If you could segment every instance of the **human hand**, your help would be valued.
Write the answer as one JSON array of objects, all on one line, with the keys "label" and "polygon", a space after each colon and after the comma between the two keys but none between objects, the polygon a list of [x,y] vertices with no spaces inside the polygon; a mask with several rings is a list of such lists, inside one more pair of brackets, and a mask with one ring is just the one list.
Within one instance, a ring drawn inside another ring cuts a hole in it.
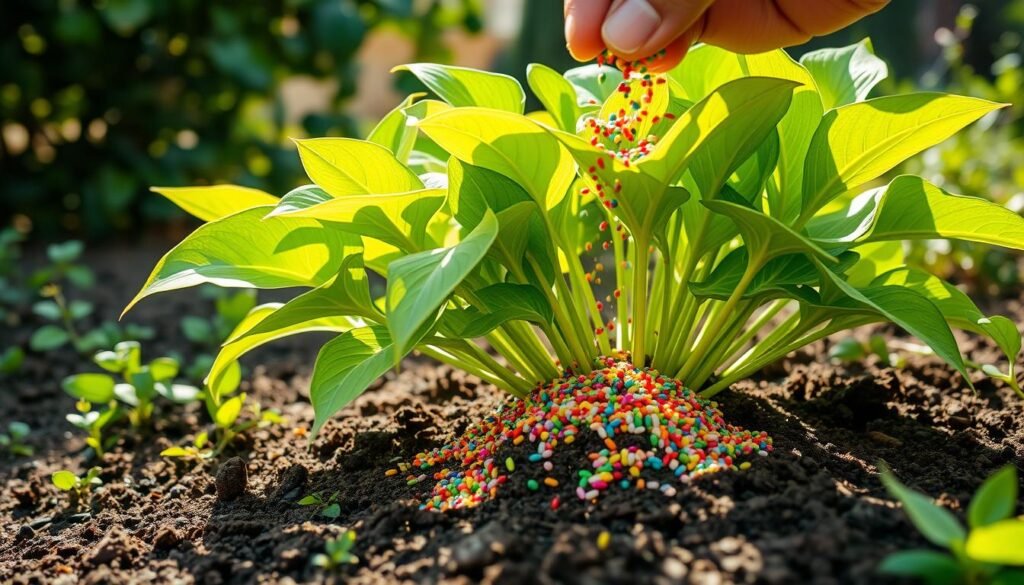
[{"label": "human hand", "polygon": [[650,70],[661,71],[670,69],[682,60],[691,45],[699,41],[742,53],[754,53],[803,43],[813,37],[833,32],[885,7],[891,0],[565,0],[565,32],[569,51],[577,60],[591,60],[606,48],[616,55],[630,61],[642,59],[665,49],[665,54],[651,63]]}]

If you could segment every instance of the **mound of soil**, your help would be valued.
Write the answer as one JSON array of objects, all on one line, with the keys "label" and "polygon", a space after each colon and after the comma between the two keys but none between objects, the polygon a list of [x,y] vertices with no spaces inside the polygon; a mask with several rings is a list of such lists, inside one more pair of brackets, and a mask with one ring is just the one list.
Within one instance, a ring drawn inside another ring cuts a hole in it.
[{"label": "mound of soil", "polygon": [[[561,485],[532,491],[525,484],[540,468],[518,467],[497,497],[473,508],[441,514],[418,509],[432,482],[408,485],[404,475],[385,476],[385,471],[461,434],[469,424],[492,413],[505,396],[472,376],[427,362],[409,360],[399,373],[390,373],[333,420],[310,446],[306,434],[313,420],[305,390],[320,336],[294,339],[252,354],[244,390],[266,407],[278,407],[289,422],[253,431],[215,462],[162,460],[157,453],[194,435],[206,424],[205,412],[195,407],[166,409],[150,436],[127,435],[100,462],[84,459],[82,435],[63,420],[74,404],[58,387],[63,375],[93,369],[71,351],[29,356],[20,375],[0,381],[4,397],[0,425],[16,419],[31,424],[35,457],[0,460],[0,582],[186,583],[316,582],[333,579],[357,583],[426,582],[461,583],[885,583],[875,571],[879,561],[894,550],[928,546],[880,485],[875,464],[884,459],[907,484],[931,494],[961,517],[973,492],[986,476],[1009,461],[1024,468],[1024,405],[1010,390],[976,377],[976,394],[936,359],[911,355],[902,371],[868,365],[841,367],[826,362],[827,343],[819,343],[720,395],[719,405],[730,423],[771,433],[776,450],[744,472],[718,472],[681,485],[671,498],[652,490],[608,490],[595,505],[578,499],[570,470],[597,445],[595,436],[558,448],[553,474]],[[89,294],[101,315],[116,315],[165,245],[90,252],[88,263],[102,267],[101,287]],[[178,331],[177,318],[201,311],[195,294],[184,292],[146,303],[132,319],[159,327],[158,339],[144,345],[144,358],[191,350]],[[76,509],[48,481],[53,470],[81,470],[100,464],[104,483],[92,505]],[[355,563],[328,574],[311,562],[327,541],[349,528],[356,530]],[[336,519],[297,501],[314,492],[338,504]],[[996,358],[993,347],[969,339],[964,345],[977,361]],[[505,445],[496,457],[525,460],[531,445]],[[1024,320],[1019,301],[988,308]],[[13,330],[17,342],[32,330],[30,322]],[[561,495],[561,507],[551,510],[552,496]]]}]

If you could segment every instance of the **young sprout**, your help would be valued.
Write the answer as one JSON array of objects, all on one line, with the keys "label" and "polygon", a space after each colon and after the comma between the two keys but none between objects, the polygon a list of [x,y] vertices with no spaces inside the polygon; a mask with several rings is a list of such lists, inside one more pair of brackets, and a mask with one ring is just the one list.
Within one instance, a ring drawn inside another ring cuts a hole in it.
[{"label": "young sprout", "polygon": [[104,429],[112,422],[119,418],[121,413],[116,404],[99,410],[92,410],[92,403],[87,400],[80,400],[75,404],[78,412],[66,414],[66,420],[73,425],[87,433],[86,444],[92,449],[96,456],[100,457],[116,443],[119,437],[115,435],[104,437]]},{"label": "young sprout", "polygon": [[34,448],[27,444],[24,440],[30,433],[30,426],[23,422],[13,421],[8,424],[6,433],[0,433],[0,448],[6,449],[11,455],[28,457],[34,454]]},{"label": "young sprout", "polygon": [[339,517],[341,513],[341,509],[339,503],[337,503],[338,493],[334,492],[329,497],[325,498],[321,492],[315,492],[300,499],[297,504],[301,506],[309,506],[314,507],[314,514],[318,512],[323,517],[334,519]]},{"label": "young sprout", "polygon": [[89,500],[93,491],[104,483],[99,476],[102,471],[101,467],[92,467],[86,473],[81,476],[76,476],[73,472],[65,470],[57,471],[51,475],[51,480],[53,485],[62,491],[68,492],[71,497],[73,506],[77,506]]},{"label": "young sprout", "polygon": [[324,545],[325,549],[325,553],[316,554],[311,561],[314,565],[322,568],[327,571],[338,571],[346,565],[357,564],[359,561],[358,557],[352,554],[351,550],[355,543],[356,538],[356,534],[354,530],[347,530],[342,534],[335,538],[326,540]]},{"label": "young sprout", "polygon": [[195,441],[201,440],[202,446],[194,443],[190,446],[168,448],[161,453],[162,456],[173,457],[208,458],[220,455],[238,436],[255,427],[262,427],[285,422],[280,414],[273,410],[265,410],[256,402],[249,404],[249,416],[242,420],[241,416],[245,410],[247,396],[244,392],[230,397],[237,389],[241,379],[240,368],[236,362],[229,370],[228,375],[216,380],[217,392],[207,386],[200,394],[213,421],[217,440],[211,447],[206,448],[208,441],[208,433],[201,433]]},{"label": "young sprout", "polygon": [[945,553],[925,549],[901,551],[888,556],[878,568],[883,573],[920,579],[929,585],[1003,583],[1024,583],[1024,570],[1011,567],[1024,567],[1024,519],[1014,517],[1017,504],[1018,483],[1016,467],[1008,465],[988,478],[977,491],[967,510],[968,529],[948,510],[933,503],[931,498],[900,483],[886,467],[881,466],[882,482],[891,494],[901,502],[907,515],[924,537],[937,547],[945,549]]},{"label": "young sprout", "polygon": [[214,450],[209,447],[209,439],[208,435],[205,431],[198,434],[190,444],[183,446],[173,446],[162,451],[160,455],[164,457],[198,460],[203,460],[212,458],[215,454]]}]

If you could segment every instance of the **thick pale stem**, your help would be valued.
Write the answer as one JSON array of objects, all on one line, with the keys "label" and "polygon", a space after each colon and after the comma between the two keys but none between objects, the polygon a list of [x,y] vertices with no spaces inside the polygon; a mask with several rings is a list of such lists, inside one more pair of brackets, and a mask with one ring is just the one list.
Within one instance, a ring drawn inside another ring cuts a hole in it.
[{"label": "thick pale stem", "polygon": [[747,267],[736,288],[722,307],[715,313],[711,315],[705,324],[699,341],[693,351],[688,357],[677,378],[684,379],[693,372],[705,357],[710,347],[719,336],[728,320],[734,318],[733,312],[745,293],[747,289],[763,263],[763,258],[750,256]]},{"label": "thick pale stem", "polygon": [[632,339],[632,345],[631,350],[633,363],[639,366],[645,365],[646,359],[645,351],[646,333],[646,324],[648,273],[647,268],[649,256],[649,242],[636,239],[634,235],[635,256],[634,254],[632,297],[633,302],[631,335]]}]

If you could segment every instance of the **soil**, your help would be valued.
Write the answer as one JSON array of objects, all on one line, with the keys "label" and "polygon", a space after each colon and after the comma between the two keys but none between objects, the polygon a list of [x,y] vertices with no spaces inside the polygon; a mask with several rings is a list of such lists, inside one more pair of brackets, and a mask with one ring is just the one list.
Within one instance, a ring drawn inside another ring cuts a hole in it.
[{"label": "soil", "polygon": [[[408,487],[403,474],[387,477],[385,471],[420,451],[439,446],[506,399],[498,390],[448,367],[413,359],[386,376],[329,423],[311,446],[305,437],[313,419],[306,388],[320,336],[292,338],[249,355],[243,389],[264,406],[280,409],[288,423],[253,430],[217,460],[198,463],[160,458],[161,449],[183,443],[207,424],[205,412],[196,406],[163,408],[153,431],[144,437],[124,431],[117,446],[99,461],[87,459],[82,434],[63,420],[74,404],[58,386],[65,374],[95,370],[70,350],[28,356],[20,374],[0,380],[0,427],[15,419],[31,424],[34,458],[0,457],[0,583],[278,583],[341,581],[357,583],[886,583],[875,567],[889,552],[927,545],[881,486],[875,465],[884,459],[904,482],[933,496],[961,517],[971,494],[988,474],[1010,462],[1024,469],[1024,404],[1008,389],[976,376],[977,393],[935,358],[910,355],[900,371],[874,363],[838,367],[826,360],[827,341],[801,351],[719,396],[729,422],[772,434],[776,451],[744,471],[713,474],[683,485],[671,499],[655,491],[611,490],[594,505],[576,499],[568,473],[588,447],[587,440],[556,451],[555,475],[562,487],[529,491],[524,485],[533,470],[523,465],[494,499],[472,509],[440,514],[418,510],[417,498],[431,490],[428,482]],[[86,261],[98,269],[100,286],[87,294],[103,316],[117,315],[167,243],[90,250]],[[190,291],[148,299],[129,319],[157,326],[158,338],[144,345],[144,359],[174,351],[189,356],[199,351],[182,338],[177,322],[180,315],[209,313],[209,303]],[[49,475],[59,469],[83,470],[100,464],[104,483],[91,504],[76,508],[50,484]],[[311,561],[327,540],[350,528],[356,530],[355,563],[327,573]],[[333,520],[296,501],[309,494],[335,495],[339,516]],[[999,356],[991,344],[964,338],[962,346],[979,362]],[[1011,298],[990,309],[1024,321],[1022,302]],[[34,326],[30,319],[2,336],[23,343]],[[525,460],[526,444],[497,454]],[[609,545],[598,547],[599,534],[610,532]],[[560,493],[562,505],[553,511],[548,502]]]}]

